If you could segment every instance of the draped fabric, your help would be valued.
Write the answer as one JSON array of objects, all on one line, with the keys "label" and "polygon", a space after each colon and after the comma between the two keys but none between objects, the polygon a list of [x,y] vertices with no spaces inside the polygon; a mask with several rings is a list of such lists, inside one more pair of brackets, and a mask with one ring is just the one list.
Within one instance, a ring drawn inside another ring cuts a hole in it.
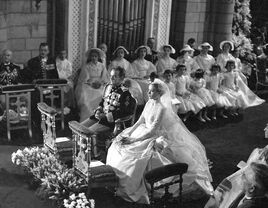
[{"label": "draped fabric", "polygon": [[146,0],[99,0],[99,5],[98,28],[98,44],[103,43],[107,43],[109,52],[112,53],[117,46],[121,45],[125,46],[128,50],[133,51],[140,45],[144,44],[145,20]]}]

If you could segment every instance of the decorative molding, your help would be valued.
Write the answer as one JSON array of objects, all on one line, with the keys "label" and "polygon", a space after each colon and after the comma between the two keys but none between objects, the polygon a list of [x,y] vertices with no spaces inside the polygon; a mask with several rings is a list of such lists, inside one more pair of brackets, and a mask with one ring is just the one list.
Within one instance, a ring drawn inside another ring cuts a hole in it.
[{"label": "decorative molding", "polygon": [[[169,42],[170,23],[171,13],[171,9],[172,1],[168,0],[156,0],[155,3],[155,9],[154,20],[155,18],[154,25],[154,35],[156,38],[156,46],[158,49],[161,45],[170,43]],[[155,21],[158,20],[157,22]]]},{"label": "decorative molding", "polygon": [[160,0],[155,0],[154,2],[153,21],[153,27],[152,36],[156,38],[157,37],[158,29],[159,16],[160,4]]},{"label": "decorative molding", "polygon": [[82,57],[83,52],[81,50],[81,46],[82,32],[81,28],[82,22],[81,14],[82,8],[82,1],[84,0],[70,0],[69,3],[69,9],[68,30],[68,59],[72,62],[74,71],[78,70],[81,66],[82,60],[83,55]]},{"label": "decorative molding", "polygon": [[96,47],[97,41],[97,26],[98,8],[98,0],[90,0],[89,2],[89,6],[88,23],[88,48]]}]

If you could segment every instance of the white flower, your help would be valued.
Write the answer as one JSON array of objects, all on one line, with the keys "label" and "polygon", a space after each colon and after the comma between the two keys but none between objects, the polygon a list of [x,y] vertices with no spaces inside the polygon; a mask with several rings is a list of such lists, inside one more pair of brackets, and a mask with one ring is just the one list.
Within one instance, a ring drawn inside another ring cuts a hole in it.
[{"label": "white flower", "polygon": [[78,197],[79,196],[81,198],[86,198],[85,193],[79,193]]},{"label": "white flower", "polygon": [[20,160],[16,160],[15,164],[18,165],[20,165],[20,163],[21,165]]},{"label": "white flower", "polygon": [[90,199],[89,201],[90,203],[90,207],[93,208],[95,207],[95,203],[94,199]]},{"label": "white flower", "polygon": [[16,153],[14,151],[11,156],[11,159],[12,163],[15,163]]},{"label": "white flower", "polygon": [[75,200],[76,198],[75,194],[70,195],[69,197],[71,200]]},{"label": "white flower", "polygon": [[81,199],[77,199],[77,203],[80,204],[82,203],[82,200]]}]

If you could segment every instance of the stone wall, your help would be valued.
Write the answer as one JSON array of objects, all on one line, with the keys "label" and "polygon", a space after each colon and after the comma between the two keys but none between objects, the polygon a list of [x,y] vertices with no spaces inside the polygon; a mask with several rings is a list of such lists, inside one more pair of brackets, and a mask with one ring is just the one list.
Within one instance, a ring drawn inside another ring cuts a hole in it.
[{"label": "stone wall", "polygon": [[[184,0],[176,1],[178,0],[173,0],[171,21],[170,42],[172,44],[178,49],[179,49],[186,43],[189,38],[195,38],[197,41],[197,45],[205,41],[208,41],[215,46],[219,44],[220,41],[231,38],[231,31],[234,8],[234,0]],[[217,47],[215,47],[217,52]]]},{"label": "stone wall", "polygon": [[21,64],[26,63],[29,59],[37,55],[38,51],[39,43],[47,41],[47,0],[42,0],[40,4],[40,8],[38,10],[35,6],[35,1],[27,0],[0,0],[0,51],[7,48],[13,51],[13,62]]}]

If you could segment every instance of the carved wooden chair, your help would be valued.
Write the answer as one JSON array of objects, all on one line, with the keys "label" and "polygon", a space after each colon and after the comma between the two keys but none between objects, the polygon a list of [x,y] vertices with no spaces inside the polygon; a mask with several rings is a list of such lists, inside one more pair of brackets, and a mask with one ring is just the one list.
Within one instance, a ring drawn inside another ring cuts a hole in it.
[{"label": "carved wooden chair", "polygon": [[40,93],[40,102],[44,102],[51,107],[55,108],[59,117],[56,117],[56,119],[61,121],[61,128],[64,129],[64,88],[67,84],[67,80],[61,79],[47,79],[43,80],[35,80],[35,84]]},{"label": "carved wooden chair", "polygon": [[7,135],[9,142],[11,139],[11,130],[22,129],[28,129],[29,136],[32,137],[31,113],[31,92],[34,91],[34,85],[24,84],[20,85],[16,85],[2,86],[1,89],[1,94],[5,97],[4,100],[6,107],[5,115],[7,130]]},{"label": "carved wooden chair", "polygon": [[111,187],[116,188],[118,183],[118,179],[113,170],[111,166],[106,165],[98,160],[91,160],[92,153],[91,148],[92,141],[91,140],[94,133],[87,128],[76,121],[70,121],[69,126],[72,131],[73,143],[73,166],[75,173],[85,179],[88,183],[88,193],[90,193],[91,188]]},{"label": "carved wooden chair", "polygon": [[[169,192],[169,188],[171,185],[179,183],[179,205],[183,204],[182,203],[182,196],[181,198],[182,192],[182,186],[183,180],[182,176],[186,173],[188,169],[188,165],[184,163],[175,163],[177,164],[172,164],[157,168],[154,169],[146,173],[145,176],[146,181],[150,184],[150,188],[151,188],[149,196],[150,200],[150,203],[151,207],[161,207],[161,206],[165,207],[166,203],[172,198],[172,194],[170,193]],[[173,181],[169,182],[163,184],[158,186],[154,186],[155,183],[171,176],[179,176],[179,178]],[[165,192],[164,196],[160,199],[156,199],[154,196],[154,191],[158,190],[164,188]]]},{"label": "carved wooden chair", "polygon": [[114,136],[118,135],[121,131],[125,129],[126,127],[134,125],[136,117],[137,106],[138,104],[137,100],[133,97],[131,97],[130,106],[128,107],[132,109],[132,113],[131,115],[120,118],[115,121],[115,127],[113,133]]},{"label": "carved wooden chair", "polygon": [[60,158],[64,161],[67,161],[72,160],[72,155],[73,145],[71,139],[67,137],[56,137],[56,126],[55,122],[57,113],[55,109],[49,106],[45,103],[38,103],[37,106],[41,114],[41,127],[43,134],[43,140],[44,146],[48,148],[51,152],[55,154],[59,154]]}]

